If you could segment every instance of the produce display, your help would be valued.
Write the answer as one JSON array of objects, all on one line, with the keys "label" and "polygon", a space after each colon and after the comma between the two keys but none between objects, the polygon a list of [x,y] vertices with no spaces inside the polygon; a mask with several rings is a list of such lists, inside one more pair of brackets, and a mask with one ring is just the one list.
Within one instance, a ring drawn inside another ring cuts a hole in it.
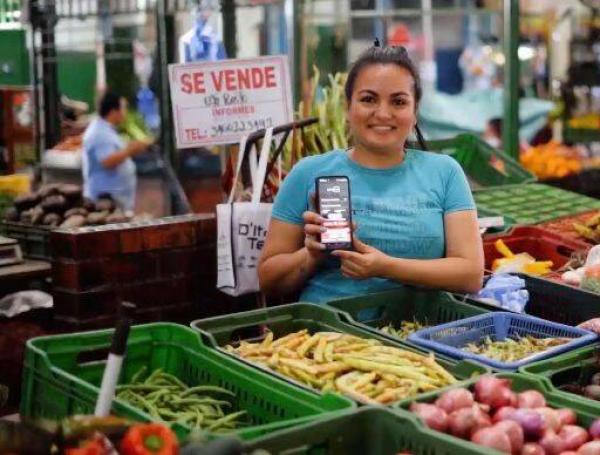
[{"label": "produce display", "polygon": [[65,139],[61,141],[52,148],[52,150],[64,152],[78,152],[82,149],[83,143],[83,133],[78,135],[74,135],[66,137]]},{"label": "produce display", "polygon": [[143,410],[157,420],[172,423],[178,422],[194,429],[201,429],[216,433],[229,432],[244,425],[242,418],[246,415],[246,411],[229,412],[232,406],[231,399],[235,398],[235,394],[227,389],[211,385],[201,385],[189,387],[177,378],[158,369],[154,371],[143,380],[141,379],[147,370],[143,368],[134,375],[130,384],[120,385],[117,389],[117,398]]},{"label": "produce display", "polygon": [[306,329],[275,339],[272,331],[260,342],[241,341],[238,346],[229,345],[224,348],[229,352],[321,391],[337,391],[363,403],[378,404],[386,404],[410,397],[420,393],[434,390],[455,383],[455,378],[436,362],[433,355],[427,356],[384,345],[378,341],[335,332],[318,332],[311,335]]},{"label": "produce display", "polygon": [[577,416],[572,409],[556,409],[549,407],[543,394],[533,389],[517,393],[512,390],[511,380],[487,375],[481,377],[475,384],[472,391],[465,388],[456,388],[443,393],[434,403],[412,403],[410,408],[429,428],[471,441],[476,444],[506,453],[529,455],[570,455],[576,453],[586,455],[595,455],[600,453],[600,419],[594,421],[588,430],[577,425]]},{"label": "produce display", "polygon": [[409,335],[427,326],[422,324],[417,321],[412,322],[408,321],[401,321],[400,328],[395,328],[391,323],[379,329],[382,332],[400,339],[403,340],[407,339]]},{"label": "produce display", "polygon": [[552,261],[538,261],[528,253],[520,253],[516,254],[506,245],[502,239],[498,239],[494,244],[495,248],[503,257],[493,261],[492,266],[492,271],[496,273],[516,273],[520,272],[538,276],[547,274],[551,272],[554,265]]},{"label": "produce display", "polygon": [[558,178],[564,177],[571,174],[581,172],[582,168],[582,162],[578,152],[570,147],[559,143],[555,141],[529,148],[525,153],[521,154],[520,159],[522,165],[531,172],[541,179]]},{"label": "produce display", "polygon": [[70,184],[49,184],[41,187],[38,191],[20,196],[14,199],[12,207],[5,211],[5,220],[35,225],[41,225],[50,227],[73,228],[83,226],[127,222],[132,218],[127,217],[115,201],[109,195],[99,198],[96,202],[83,198],[81,186]]},{"label": "produce display", "polygon": [[516,339],[507,338],[501,341],[491,340],[488,336],[481,344],[470,343],[462,348],[465,351],[484,356],[491,359],[504,362],[515,362],[530,356],[569,342],[572,339],[566,338],[537,338],[529,336],[520,337]]},{"label": "produce display", "polygon": [[600,243],[600,211],[598,213],[592,216],[586,221],[582,223],[577,222],[573,222],[572,226],[575,231],[582,237],[596,244]]}]

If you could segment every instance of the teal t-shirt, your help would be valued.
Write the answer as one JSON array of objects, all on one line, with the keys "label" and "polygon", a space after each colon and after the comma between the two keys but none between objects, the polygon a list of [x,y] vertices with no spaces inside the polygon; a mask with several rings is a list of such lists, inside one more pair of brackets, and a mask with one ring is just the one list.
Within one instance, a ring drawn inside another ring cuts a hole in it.
[{"label": "teal t-shirt", "polygon": [[[446,155],[408,149],[403,162],[397,166],[385,169],[366,168],[353,161],[345,150],[334,150],[324,154],[305,158],[298,162],[283,182],[274,203],[271,217],[284,222],[303,225],[302,213],[310,208],[310,196],[315,190],[315,178],[320,176],[343,175],[349,177],[353,220],[359,225],[356,234],[361,241],[378,249],[390,256],[417,259],[431,259],[445,257],[444,214],[476,208],[467,180],[461,167],[454,159]],[[340,269],[340,259],[330,256],[306,283],[301,295],[301,300],[317,303],[322,303],[332,299],[384,290],[399,286],[398,282],[381,278],[355,280],[342,276]]]}]

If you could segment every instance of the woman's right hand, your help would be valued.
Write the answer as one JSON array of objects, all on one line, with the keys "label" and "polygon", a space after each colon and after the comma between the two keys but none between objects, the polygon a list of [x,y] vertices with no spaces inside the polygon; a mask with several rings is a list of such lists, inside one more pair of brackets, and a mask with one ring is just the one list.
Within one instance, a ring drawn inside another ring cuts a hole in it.
[{"label": "woman's right hand", "polygon": [[322,261],[326,256],[325,247],[319,240],[322,229],[323,218],[317,213],[310,211],[305,211],[303,214],[305,239],[304,243],[307,250],[312,259],[316,260],[318,262]]}]

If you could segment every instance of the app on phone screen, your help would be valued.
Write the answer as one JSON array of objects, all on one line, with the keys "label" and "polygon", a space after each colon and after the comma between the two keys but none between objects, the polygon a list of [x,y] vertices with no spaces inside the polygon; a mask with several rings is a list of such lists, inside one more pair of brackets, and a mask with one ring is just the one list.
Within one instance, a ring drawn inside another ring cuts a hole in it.
[{"label": "app on phone screen", "polygon": [[321,225],[328,229],[321,234],[321,242],[325,244],[341,244],[346,243],[351,244],[350,207],[348,181],[346,178],[328,178],[318,178],[319,206],[320,215],[326,220]]}]

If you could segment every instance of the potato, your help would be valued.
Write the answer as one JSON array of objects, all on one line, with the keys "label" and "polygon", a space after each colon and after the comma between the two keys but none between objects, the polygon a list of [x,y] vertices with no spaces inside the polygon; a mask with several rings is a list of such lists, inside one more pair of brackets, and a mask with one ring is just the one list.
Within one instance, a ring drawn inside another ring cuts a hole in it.
[{"label": "potato", "polygon": [[31,223],[33,224],[37,224],[41,223],[45,214],[45,213],[42,207],[38,205],[32,209],[31,210]]},{"label": "potato", "polygon": [[82,215],[76,214],[67,218],[60,226],[62,228],[75,228],[84,226],[86,223],[86,217]]},{"label": "potato", "polygon": [[88,212],[85,208],[81,207],[76,207],[66,211],[64,215],[65,219],[70,217],[74,215],[80,215],[84,217],[88,216]]},{"label": "potato", "polygon": [[99,198],[95,205],[96,211],[101,212],[106,211],[110,212],[114,210],[115,208],[115,203],[112,199],[104,198]]},{"label": "potato", "polygon": [[110,212],[106,211],[101,211],[103,212],[93,212],[88,214],[86,219],[86,223],[90,225],[94,225],[105,224],[107,218]]},{"label": "potato", "polygon": [[58,195],[52,195],[47,197],[42,201],[41,206],[45,212],[64,212],[67,207],[67,202],[65,197],[61,195],[57,194]]},{"label": "potato", "polygon": [[40,198],[43,199],[49,196],[58,194],[61,184],[50,184],[42,186],[37,193]]},{"label": "potato", "polygon": [[14,207],[9,207],[5,212],[4,216],[7,221],[18,221],[19,219],[19,214],[18,210]]},{"label": "potato", "polygon": [[54,227],[58,226],[61,222],[62,221],[62,217],[58,214],[54,213],[48,213],[43,217],[42,224],[49,226]]}]

